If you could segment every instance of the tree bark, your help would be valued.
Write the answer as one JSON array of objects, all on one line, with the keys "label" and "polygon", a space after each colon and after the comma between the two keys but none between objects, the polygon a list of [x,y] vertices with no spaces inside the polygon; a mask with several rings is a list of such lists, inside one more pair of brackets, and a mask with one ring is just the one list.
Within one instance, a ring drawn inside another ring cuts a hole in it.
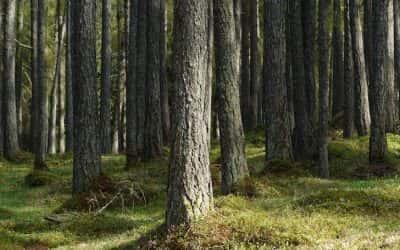
[{"label": "tree bark", "polygon": [[72,50],[71,46],[72,42],[71,35],[72,32],[71,27],[71,9],[70,4],[71,6],[71,0],[66,0],[67,6],[66,5],[67,11],[66,20],[67,30],[66,53],[66,111],[66,117],[65,121],[66,135],[66,152],[73,152],[73,84],[72,79],[71,50]]},{"label": "tree bark", "polygon": [[3,99],[2,97],[4,108],[3,112],[4,114],[4,155],[9,160],[15,160],[16,156],[19,151],[17,120],[16,102],[15,87],[15,82],[16,42],[15,43],[16,35],[16,0],[5,0],[3,3],[5,15],[4,24],[4,44],[3,67],[3,79],[4,83],[3,94]]},{"label": "tree bark", "polygon": [[98,108],[96,81],[96,23],[95,0],[75,0],[71,2],[72,20],[72,70],[74,93],[74,157],[73,180],[73,193],[77,194],[85,192],[89,190],[93,182],[100,176],[101,170],[101,165],[100,154],[98,144],[98,117],[97,106]]},{"label": "tree bark", "polygon": [[343,112],[344,104],[344,67],[343,42],[342,17],[341,0],[334,0],[334,9],[333,32],[332,38],[333,48],[333,86],[332,93],[333,97],[332,110],[332,117],[335,117]]},{"label": "tree bark", "polygon": [[[4,153],[4,123],[3,125],[4,120],[4,116],[3,109],[4,103],[1,99],[0,102],[0,157],[2,157]],[[3,55],[4,50],[2,49],[4,45],[4,41],[3,39],[4,31],[3,33],[4,27],[4,8],[5,4],[0,4],[0,58],[3,58],[4,53]],[[3,93],[4,85],[4,81],[2,73],[0,73],[0,97],[3,98],[4,96],[4,91]],[[3,60],[0,60],[0,72],[3,72]]]},{"label": "tree bark", "polygon": [[367,73],[368,71],[366,65],[364,51],[364,44],[363,40],[361,22],[361,9],[361,5],[360,0],[350,0],[351,16],[350,14],[351,23],[352,43],[353,55],[355,79],[355,101],[356,105],[355,112],[355,122],[356,126],[359,136],[363,136],[367,135],[370,130],[370,126],[371,120],[370,116],[369,103],[368,88]]},{"label": "tree bark", "polygon": [[[395,86],[397,86],[397,95],[399,95],[400,97],[400,4],[399,0],[393,0],[394,6],[394,26],[395,44],[394,46],[395,50],[395,54],[394,58],[395,62]],[[400,110],[400,103],[397,103],[397,109]]]},{"label": "tree bark", "polygon": [[209,111],[205,105],[206,94],[207,90],[209,41],[208,34],[210,0],[175,0],[174,5],[174,48],[173,48],[176,91],[174,95],[173,138],[171,150],[169,170],[168,200],[166,218],[168,228],[181,224],[188,224],[205,215],[213,208],[213,194],[209,164],[208,139],[207,122],[204,118]]},{"label": "tree bark", "polygon": [[100,115],[100,140],[101,152],[104,154],[110,153],[112,144],[111,139],[111,79],[112,57],[112,51],[111,44],[112,40],[111,25],[112,5],[111,0],[102,0],[102,37],[101,60],[101,92]]},{"label": "tree bark", "polygon": [[285,32],[286,6],[286,1],[265,0],[265,26],[264,35],[265,39],[264,58],[264,78],[266,102],[266,109],[267,125],[266,134],[267,138],[266,143],[266,162],[274,160],[284,160],[292,158],[291,131],[288,110],[288,93],[286,81],[286,39]]},{"label": "tree bark", "polygon": [[373,16],[373,49],[374,53],[372,55],[373,70],[372,79],[370,86],[371,108],[371,126],[370,147],[369,158],[371,163],[375,163],[384,161],[387,150],[386,125],[385,103],[386,89],[388,88],[387,67],[387,59],[389,55],[388,40],[388,28],[389,0],[382,0],[380,1],[374,1]]},{"label": "tree bark", "polygon": [[330,5],[331,7],[331,0],[320,0],[319,5],[319,52],[319,78],[320,82],[319,91],[319,125],[320,129],[319,140],[319,169],[321,177],[325,178],[329,178],[328,140],[329,116],[329,46],[329,24],[328,24]]},{"label": "tree bark", "polygon": [[242,25],[241,54],[241,83],[240,87],[241,99],[241,108],[243,123],[244,128],[246,131],[252,129],[251,118],[251,99],[250,64],[250,10],[250,0],[241,0],[242,9],[241,20]]},{"label": "tree bark", "polygon": [[160,13],[161,11],[160,32],[160,78],[161,90],[160,88],[161,94],[161,104],[163,135],[163,140],[168,144],[171,124],[170,119],[169,93],[169,91],[167,76],[167,27],[167,23],[168,19],[166,5],[166,0],[161,0]]},{"label": "tree bark", "polygon": [[250,15],[251,19],[250,34],[251,45],[250,54],[250,71],[251,93],[251,102],[250,104],[251,108],[250,119],[251,129],[255,129],[258,123],[258,104],[259,100],[260,80],[260,61],[259,38],[260,33],[259,16],[259,0],[251,0],[250,7]]},{"label": "tree bark", "polygon": [[235,185],[248,174],[247,161],[246,159],[244,134],[240,109],[240,44],[241,35],[240,28],[240,3],[238,0],[234,1],[230,0],[214,0],[214,13],[216,60],[217,101],[218,109],[218,117],[221,136],[222,168],[222,178],[221,189],[224,194],[228,194],[232,192]]},{"label": "tree bark", "polygon": [[354,131],[354,110],[355,106],[354,97],[354,70],[352,46],[350,20],[349,0],[345,0],[344,7],[344,83],[345,81],[344,88],[344,138],[349,138],[353,137]]}]

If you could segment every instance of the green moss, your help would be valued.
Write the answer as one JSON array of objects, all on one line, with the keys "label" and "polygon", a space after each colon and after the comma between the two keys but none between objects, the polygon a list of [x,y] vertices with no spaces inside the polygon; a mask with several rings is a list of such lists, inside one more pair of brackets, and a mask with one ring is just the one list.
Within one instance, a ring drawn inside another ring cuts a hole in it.
[{"label": "green moss", "polygon": [[48,185],[54,183],[55,183],[60,180],[59,179],[58,176],[48,171],[45,171],[35,170],[31,172],[25,177],[25,182],[28,186],[32,187],[36,187]]}]

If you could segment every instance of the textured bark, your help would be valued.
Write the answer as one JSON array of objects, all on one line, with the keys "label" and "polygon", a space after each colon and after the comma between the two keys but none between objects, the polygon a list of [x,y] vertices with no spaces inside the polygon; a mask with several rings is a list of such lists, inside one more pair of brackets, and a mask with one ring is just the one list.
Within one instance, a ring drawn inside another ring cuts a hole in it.
[{"label": "textured bark", "polygon": [[309,114],[307,110],[307,99],[305,66],[305,62],[303,40],[303,28],[301,19],[302,13],[301,0],[294,0],[289,2],[289,6],[290,32],[288,32],[290,39],[291,59],[293,88],[292,92],[293,94],[294,120],[294,126],[293,143],[295,159],[300,160],[312,159],[315,152],[312,123],[312,117],[309,117]]},{"label": "textured bark", "polygon": [[251,0],[250,7],[250,15],[251,19],[250,34],[251,45],[250,54],[250,69],[251,91],[251,102],[250,104],[251,108],[250,112],[250,121],[251,129],[255,129],[258,123],[258,108],[260,84],[260,61],[259,38],[260,34],[259,15],[259,0]]},{"label": "textured bark", "polygon": [[316,121],[317,117],[316,78],[315,80],[316,72],[316,51],[317,47],[316,45],[317,23],[317,0],[302,0],[302,9],[303,29],[304,37],[303,35],[304,45],[304,58],[305,62],[304,66],[305,70],[305,85],[307,96],[307,109],[309,117]]},{"label": "textured bark", "polygon": [[163,15],[160,8],[161,0],[148,0],[147,15],[147,48],[146,91],[145,89],[146,101],[145,148],[145,153],[144,155],[145,159],[151,159],[160,157],[162,154],[162,124],[160,82],[161,65],[160,54],[160,41],[161,19]]},{"label": "textured bark", "polygon": [[363,34],[361,24],[361,0],[350,0],[350,5],[351,13],[350,17],[351,21],[352,45],[353,53],[354,68],[355,94],[355,102],[356,106],[355,111],[355,122],[358,133],[361,136],[367,135],[370,129],[370,119],[369,100],[368,91],[367,70],[364,52]]},{"label": "textured bark", "polygon": [[216,70],[218,117],[221,136],[222,168],[222,176],[221,189],[224,194],[228,194],[232,192],[235,185],[248,174],[247,162],[246,159],[244,134],[240,109],[240,44],[241,35],[240,26],[240,2],[229,0],[214,0],[214,13],[216,60]]},{"label": "textured bark", "polygon": [[66,71],[65,69],[66,75],[66,114],[65,125],[66,131],[65,135],[66,139],[66,152],[73,152],[73,85],[72,80],[71,49],[71,42],[72,44],[71,35],[71,21],[72,23],[71,16],[71,11],[70,4],[71,0],[66,0],[67,7],[66,14],[67,12],[66,19],[67,37],[66,44]]},{"label": "textured bark", "polygon": [[333,70],[332,74],[333,78],[332,86],[333,84],[332,93],[332,117],[335,117],[343,112],[344,104],[344,58],[343,51],[344,41],[343,43],[342,17],[341,0],[334,0],[334,8],[333,31],[332,39],[333,47]]},{"label": "textured bark", "polygon": [[250,70],[250,0],[241,0],[242,9],[241,20],[242,25],[241,54],[241,83],[240,87],[241,99],[241,108],[243,123],[244,128],[246,131],[252,129],[251,118],[251,93]]},{"label": "textured bark", "polygon": [[101,170],[100,154],[98,144],[98,123],[98,117],[97,106],[98,108],[96,81],[96,25],[95,0],[75,0],[71,2],[72,20],[72,70],[74,93],[74,152],[73,185],[73,193],[77,194],[88,191],[93,181],[100,176]]},{"label": "textured bark", "polygon": [[[2,157],[4,152],[4,126],[3,121],[4,123],[3,108],[4,103],[1,99],[0,102],[0,157]],[[4,34],[3,29],[4,21],[3,23],[4,13],[4,4],[0,4],[0,48],[3,48],[4,44],[3,36]],[[2,73],[0,73],[0,97],[3,98],[3,93],[4,83],[2,75]],[[3,72],[3,62],[4,61],[0,60],[0,72]],[[0,58],[3,58],[3,49],[0,49]]]},{"label": "textured bark", "polygon": [[386,105],[386,128],[387,132],[396,132],[396,126],[399,120],[398,103],[399,100],[397,94],[398,87],[395,83],[395,48],[394,25],[395,25],[394,21],[393,0],[389,0],[388,5],[389,5],[388,10],[388,44],[387,71],[387,79],[386,102],[385,107]]},{"label": "textured bark", "polygon": [[167,23],[168,19],[167,17],[166,0],[161,0],[160,10],[161,14],[160,27],[160,83],[161,87],[160,92],[161,90],[161,104],[163,136],[163,140],[168,144],[171,124],[170,119],[169,95],[169,91],[167,77]]},{"label": "textured bark", "polygon": [[352,44],[350,26],[350,11],[349,0],[345,0],[344,3],[344,130],[344,138],[349,138],[353,137],[354,131],[354,109],[355,105],[354,100],[354,69],[352,49]]},{"label": "textured bark", "polygon": [[138,0],[131,1],[130,10],[131,16],[130,20],[130,24],[128,57],[128,61],[127,82],[126,86],[127,90],[126,110],[127,122],[127,146],[126,150],[127,158],[127,166],[130,166],[134,164],[137,158],[137,140],[136,136],[137,132],[137,121],[136,92],[136,57],[137,49],[136,45],[137,37],[137,20],[138,12],[137,14]]},{"label": "textured bark", "polygon": [[16,156],[19,151],[16,104],[15,87],[15,66],[16,58],[15,52],[16,44],[15,40],[16,36],[16,29],[15,25],[16,21],[16,0],[7,0],[3,2],[5,16],[4,23],[4,44],[3,67],[3,79],[4,83],[3,90],[3,95],[2,99],[4,107],[3,114],[4,112],[4,156],[9,160],[15,160]]},{"label": "textured bark", "polygon": [[267,140],[266,147],[266,161],[286,159],[292,159],[291,131],[288,110],[288,94],[286,82],[286,35],[285,37],[286,1],[265,0],[265,18],[264,22],[265,26],[264,35],[265,39],[264,58],[264,78],[266,102],[267,130],[266,131]]},{"label": "textured bark", "polygon": [[111,44],[112,40],[111,25],[112,5],[111,0],[102,0],[102,37],[101,60],[101,92],[100,115],[100,142],[101,152],[104,154],[110,153],[112,144],[111,139],[111,79],[112,57],[112,51]]},{"label": "textured bark", "polygon": [[36,128],[34,135],[34,141],[35,157],[34,168],[42,170],[47,168],[45,161],[47,141],[48,116],[47,111],[47,85],[45,71],[46,67],[45,62],[45,11],[46,9],[44,0],[37,0],[37,21],[33,22],[37,25],[37,33],[35,34],[37,43],[37,48],[33,48],[37,51],[37,57],[35,62],[32,63],[37,64],[37,73],[36,71],[37,80],[32,84],[36,84],[31,89],[38,92],[33,95],[37,96],[37,105],[34,116],[37,117],[35,128]]},{"label": "textured bark", "polygon": [[387,58],[389,54],[388,41],[388,16],[389,0],[382,0],[380,1],[374,1],[373,10],[373,49],[374,53],[372,55],[373,70],[372,79],[370,86],[371,110],[371,125],[370,148],[369,158],[371,163],[381,162],[384,161],[387,150],[386,128],[385,101],[386,89],[388,88],[387,77]]},{"label": "textured bark", "polygon": [[319,20],[319,80],[319,125],[320,129],[319,140],[319,169],[321,177],[325,178],[329,178],[328,140],[329,116],[329,46],[329,23],[328,25],[329,12],[331,4],[331,0],[320,0],[319,5],[319,12],[318,16]]},{"label": "textured bark", "polygon": [[208,50],[207,55],[208,55],[207,68],[206,92],[205,109],[209,111],[205,112],[204,120],[207,121],[206,126],[208,134],[208,145],[211,146],[212,121],[213,99],[213,95],[214,67],[214,28],[214,17],[213,4],[213,0],[208,0],[209,6],[208,13],[208,23],[209,23],[207,32],[208,38],[208,42],[207,46]]},{"label": "textured bark", "polygon": [[364,0],[364,33],[363,31],[364,38],[364,42],[365,56],[366,62],[368,69],[367,74],[368,72],[368,77],[369,81],[372,81],[372,67],[373,61],[372,63],[373,45],[373,11],[372,13],[373,5],[373,0]]},{"label": "textured bark", "polygon": [[171,150],[169,170],[168,200],[166,216],[167,228],[180,224],[188,224],[205,215],[213,208],[213,193],[209,166],[208,141],[209,135],[207,129],[206,112],[210,112],[205,107],[205,102],[207,89],[209,41],[208,35],[210,2],[206,0],[175,0],[174,5],[174,49],[173,47],[176,92],[174,94],[173,138]]},{"label": "textured bark", "polygon": [[[397,93],[400,97],[400,4],[399,0],[393,0],[394,8],[394,26],[395,44],[394,49],[395,47],[395,58],[394,56],[395,64],[395,86],[397,86]],[[399,110],[400,108],[400,103],[397,103],[398,107]]]}]

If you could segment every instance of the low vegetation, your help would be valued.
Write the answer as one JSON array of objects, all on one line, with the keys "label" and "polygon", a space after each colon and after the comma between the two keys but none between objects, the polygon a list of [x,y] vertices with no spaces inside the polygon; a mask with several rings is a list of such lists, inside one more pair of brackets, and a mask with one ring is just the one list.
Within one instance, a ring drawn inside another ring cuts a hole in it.
[{"label": "low vegetation", "polygon": [[398,177],[400,162],[400,136],[389,135],[389,146],[390,150],[386,164],[378,165],[368,165],[368,138],[345,140],[333,138],[330,145],[332,179],[325,180],[314,177],[314,163],[274,162],[264,168],[264,145],[262,133],[248,135],[247,153],[251,176],[236,186],[234,195],[221,196],[218,188],[220,151],[215,143],[211,152],[212,170],[215,189],[215,210],[207,217],[188,228],[176,228],[167,236],[163,235],[164,210],[166,201],[165,192],[167,185],[167,157],[138,166],[128,172],[124,171],[125,158],[121,156],[107,156],[103,158],[105,177],[99,181],[104,186],[99,193],[92,193],[81,200],[79,204],[71,204],[71,187],[72,161],[70,156],[49,158],[47,163],[52,172],[43,175],[37,172],[32,173],[32,157],[25,156],[17,163],[0,162],[0,249],[136,249],[140,248],[149,249],[165,248],[174,249],[336,249],[400,249],[400,181]]}]

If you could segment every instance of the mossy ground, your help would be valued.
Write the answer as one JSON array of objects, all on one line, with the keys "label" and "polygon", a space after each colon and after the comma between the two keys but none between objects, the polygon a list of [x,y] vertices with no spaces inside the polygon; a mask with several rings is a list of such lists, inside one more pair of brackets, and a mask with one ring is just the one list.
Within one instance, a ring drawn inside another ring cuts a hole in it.
[{"label": "mossy ground", "polygon": [[[128,172],[124,171],[125,159],[121,156],[107,156],[103,158],[104,171],[116,184],[127,182],[133,185],[132,191],[142,190],[146,199],[136,203],[119,199],[114,205],[98,215],[80,210],[71,210],[68,206],[71,190],[72,161],[70,156],[49,158],[47,163],[52,172],[45,179],[55,179],[37,187],[26,184],[25,177],[31,172],[32,156],[26,155],[16,163],[0,162],[0,249],[138,249],[141,245],[174,249],[354,249],[400,249],[400,181],[398,177],[400,162],[400,136],[389,135],[390,150],[386,164],[368,165],[368,138],[359,138],[351,140],[343,140],[334,135],[329,147],[332,179],[324,180],[314,177],[315,167],[312,162],[303,163],[275,162],[265,169],[264,162],[264,143],[262,133],[248,134],[248,161],[252,176],[237,187],[237,194],[224,197],[219,194],[219,149],[215,143],[211,155],[216,207],[211,214],[188,229],[176,231],[166,238],[161,235],[164,216],[167,169],[167,158],[143,164]],[[58,212],[58,217],[63,219],[60,223],[50,222],[43,218]]]}]

